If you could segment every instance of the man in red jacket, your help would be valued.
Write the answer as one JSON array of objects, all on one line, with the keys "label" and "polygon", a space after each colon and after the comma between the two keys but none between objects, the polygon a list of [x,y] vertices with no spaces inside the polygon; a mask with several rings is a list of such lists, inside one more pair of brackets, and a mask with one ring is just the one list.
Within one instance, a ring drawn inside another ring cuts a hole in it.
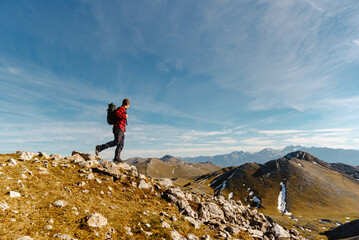
[{"label": "man in red jacket", "polygon": [[127,124],[127,119],[128,115],[125,110],[129,107],[130,103],[128,99],[124,99],[122,103],[122,106],[117,109],[115,115],[117,116],[117,120],[114,125],[113,128],[114,140],[107,143],[101,145],[97,145],[95,150],[95,154],[98,156],[99,152],[100,152],[110,147],[118,146],[117,147],[115,153],[114,162],[123,162],[120,157],[120,154],[123,148],[124,144],[125,134],[126,130],[125,128]]}]

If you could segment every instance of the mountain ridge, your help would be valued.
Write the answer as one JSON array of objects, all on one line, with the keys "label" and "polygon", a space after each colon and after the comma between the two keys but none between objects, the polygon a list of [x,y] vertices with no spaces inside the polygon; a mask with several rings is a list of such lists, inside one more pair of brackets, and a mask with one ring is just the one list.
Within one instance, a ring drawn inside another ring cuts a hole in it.
[{"label": "mountain ridge", "polygon": [[268,161],[282,157],[289,153],[301,150],[316,156],[326,162],[331,163],[335,163],[339,162],[350,165],[354,166],[358,166],[359,160],[359,150],[351,149],[336,149],[324,147],[306,147],[298,145],[297,146],[291,145],[278,150],[270,148],[265,148],[260,151],[251,153],[252,152],[236,151],[226,154],[209,156],[185,157],[181,158],[189,162],[201,162],[210,161],[215,164],[225,167],[226,166],[238,166],[250,162],[264,163]]}]

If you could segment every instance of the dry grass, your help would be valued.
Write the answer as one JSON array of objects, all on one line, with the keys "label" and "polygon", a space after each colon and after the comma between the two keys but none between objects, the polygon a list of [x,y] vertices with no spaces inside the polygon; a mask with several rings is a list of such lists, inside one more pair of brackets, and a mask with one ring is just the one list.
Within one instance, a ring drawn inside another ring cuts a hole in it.
[{"label": "dry grass", "polygon": [[[58,167],[52,167],[49,160],[48,175],[40,174],[37,168],[45,166],[41,163],[35,163],[31,161],[19,162],[13,167],[7,165],[1,167],[0,184],[0,204],[5,201],[10,208],[4,211],[0,211],[0,239],[16,239],[22,236],[30,236],[36,239],[51,239],[54,234],[59,233],[66,234],[78,239],[106,239],[106,233],[110,232],[113,239],[170,239],[169,234],[170,230],[161,227],[162,220],[166,221],[174,229],[183,235],[192,233],[200,237],[208,234],[214,238],[216,231],[205,226],[195,230],[187,221],[183,220],[176,207],[165,202],[156,191],[143,190],[132,187],[132,181],[138,180],[129,178],[114,182],[106,176],[94,172],[95,180],[87,180],[79,170],[83,169],[76,165],[70,164],[70,167],[61,167],[61,159]],[[101,214],[109,220],[107,226],[100,229],[90,228],[85,223],[86,217],[96,212]],[[11,157],[18,160],[17,154],[0,155],[0,163],[5,163]],[[159,216],[160,212],[165,212],[171,216],[176,216],[179,221],[173,222],[167,217]],[[56,207],[52,204],[58,200],[63,200],[69,203],[64,207]],[[21,198],[10,198],[8,193],[10,190],[21,193]],[[126,236],[125,226],[132,228],[133,236]],[[32,176],[26,172],[27,179],[21,177],[24,168],[32,172]],[[51,225],[53,229],[48,231],[43,228],[47,225]],[[85,182],[84,187],[79,187],[79,182]],[[154,233],[150,236],[145,235],[145,231]],[[150,224],[150,228],[145,227],[146,222]],[[98,184],[96,178],[102,181]],[[148,210],[148,214],[143,213]],[[48,223],[52,219],[53,223]]]}]

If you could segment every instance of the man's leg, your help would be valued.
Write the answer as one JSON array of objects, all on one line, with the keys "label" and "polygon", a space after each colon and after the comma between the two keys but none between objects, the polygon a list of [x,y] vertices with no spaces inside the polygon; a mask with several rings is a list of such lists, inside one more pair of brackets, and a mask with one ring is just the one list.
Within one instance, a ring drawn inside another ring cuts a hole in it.
[{"label": "man's leg", "polygon": [[122,162],[121,157],[120,159],[120,154],[123,148],[124,144],[125,135],[123,131],[120,129],[119,128],[117,136],[119,141],[118,142],[118,143],[115,153],[114,161],[121,162]]},{"label": "man's leg", "polygon": [[118,132],[117,129],[113,129],[114,139],[114,140],[101,145],[97,145],[96,147],[96,151],[100,152],[110,147],[113,147],[119,144]]}]

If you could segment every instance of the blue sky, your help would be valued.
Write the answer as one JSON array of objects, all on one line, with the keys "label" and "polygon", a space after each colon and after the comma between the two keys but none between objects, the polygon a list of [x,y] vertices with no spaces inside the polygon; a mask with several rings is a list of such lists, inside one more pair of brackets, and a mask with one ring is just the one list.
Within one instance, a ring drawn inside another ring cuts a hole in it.
[{"label": "blue sky", "polygon": [[[140,1],[9,1],[0,2],[0,152],[13,152],[17,150],[40,151],[70,155],[73,150],[93,153],[95,144],[105,143],[113,138],[111,127],[106,122],[106,109],[109,102],[120,104],[124,97],[130,98],[129,123],[122,157],[158,157],[167,154],[178,156],[211,155],[239,150],[254,151],[267,147],[280,148],[289,145],[318,146],[358,149],[359,133],[359,1],[300,0],[296,1],[276,0],[206,1],[168,1],[162,0]],[[114,148],[101,153],[101,157],[112,157]]]}]

